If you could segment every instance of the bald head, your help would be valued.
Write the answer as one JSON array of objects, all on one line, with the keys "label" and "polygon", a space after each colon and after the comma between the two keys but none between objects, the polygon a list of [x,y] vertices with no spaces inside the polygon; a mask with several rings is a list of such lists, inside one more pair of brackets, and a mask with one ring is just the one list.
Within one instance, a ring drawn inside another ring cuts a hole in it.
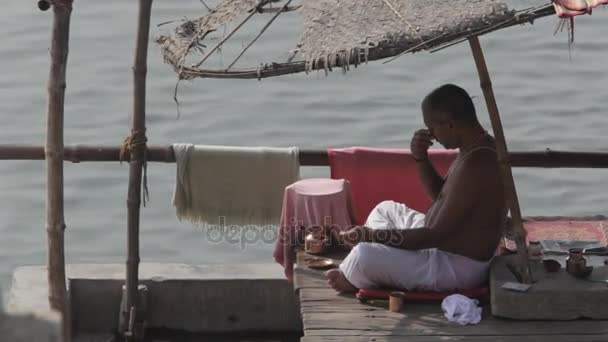
[{"label": "bald head", "polygon": [[452,84],[447,84],[439,87],[434,90],[423,99],[422,106],[423,111],[437,115],[443,115],[448,116],[444,119],[450,119],[460,123],[472,125],[478,125],[478,121],[474,105],[468,93],[462,88]]}]

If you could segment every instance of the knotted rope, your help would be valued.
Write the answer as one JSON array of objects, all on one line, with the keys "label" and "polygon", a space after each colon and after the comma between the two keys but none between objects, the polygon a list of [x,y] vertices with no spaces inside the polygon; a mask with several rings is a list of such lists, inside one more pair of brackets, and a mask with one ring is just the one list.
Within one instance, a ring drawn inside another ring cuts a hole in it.
[{"label": "knotted rope", "polygon": [[140,152],[143,156],[142,160],[143,176],[143,206],[145,207],[147,202],[149,199],[149,195],[147,183],[147,138],[145,134],[145,130],[141,131],[132,131],[130,136],[126,137],[120,150],[119,160],[122,165],[123,161],[127,160],[131,161],[130,155],[139,155]]}]

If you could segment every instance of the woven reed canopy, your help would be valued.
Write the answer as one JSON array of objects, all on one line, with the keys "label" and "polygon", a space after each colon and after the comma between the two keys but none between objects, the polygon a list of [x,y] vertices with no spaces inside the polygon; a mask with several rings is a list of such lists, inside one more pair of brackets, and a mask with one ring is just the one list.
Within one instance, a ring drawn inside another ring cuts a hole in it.
[{"label": "woven reed canopy", "polygon": [[[224,0],[206,15],[193,20],[184,20],[169,34],[159,36],[156,40],[161,47],[165,61],[173,67],[181,79],[190,79],[200,77],[223,78],[261,78],[321,69],[330,70],[336,66],[346,70],[353,65],[422,50],[431,50],[462,41],[468,37],[523,23],[530,23],[537,18],[553,14],[555,10],[551,3],[536,7],[518,10],[510,9],[504,2],[493,0],[462,0],[456,1],[434,0],[371,0],[362,2],[357,0],[305,0],[298,6],[290,6],[292,0]],[[294,47],[295,55],[286,62],[268,61],[260,66],[242,69],[229,67],[220,69],[205,68],[207,58],[218,51],[234,32],[229,33],[220,42],[209,40],[210,34],[229,23],[238,23],[234,31],[241,30],[253,15],[272,15],[267,26],[280,14],[289,15],[296,13],[302,16],[303,25],[299,40]],[[199,62],[192,64],[187,63],[194,54]]]}]

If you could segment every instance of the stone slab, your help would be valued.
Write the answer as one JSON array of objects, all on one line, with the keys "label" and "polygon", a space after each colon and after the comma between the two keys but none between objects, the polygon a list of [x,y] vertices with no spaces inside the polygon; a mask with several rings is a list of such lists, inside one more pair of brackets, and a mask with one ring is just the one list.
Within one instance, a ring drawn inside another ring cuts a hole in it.
[{"label": "stone slab", "polygon": [[509,270],[506,264],[515,262],[514,256],[502,256],[495,259],[491,268],[490,277],[492,314],[501,317],[520,320],[572,320],[580,318],[587,318],[604,320],[608,319],[608,284],[604,282],[593,282],[589,280],[608,279],[608,268],[603,264],[605,257],[587,257],[588,264],[595,267],[592,275],[587,281],[573,277],[565,271],[565,257],[550,257],[558,260],[562,265],[561,271],[554,273],[547,273],[540,262],[531,263],[534,284],[528,291],[523,293],[506,290],[500,287],[507,282],[517,282],[515,277]]}]

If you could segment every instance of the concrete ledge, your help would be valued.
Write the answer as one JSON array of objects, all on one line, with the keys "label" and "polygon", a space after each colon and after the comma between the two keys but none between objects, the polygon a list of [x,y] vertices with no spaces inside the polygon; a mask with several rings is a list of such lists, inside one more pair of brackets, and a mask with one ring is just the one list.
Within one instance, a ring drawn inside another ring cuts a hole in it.
[{"label": "concrete ledge", "polygon": [[[292,287],[284,278],[282,270],[277,264],[221,265],[196,266],[180,264],[153,264],[148,263],[140,265],[140,283],[148,285],[148,314],[147,321],[149,327],[175,329],[193,332],[286,331],[301,331],[301,324],[298,302]],[[73,328],[76,332],[111,333],[117,330],[122,285],[124,284],[125,268],[123,264],[79,264],[66,266],[72,303]],[[14,272],[12,289],[10,293],[8,307],[11,312],[29,312],[41,317],[49,314],[46,281],[46,267],[21,267]]]},{"label": "concrete ledge", "polygon": [[50,309],[48,298],[47,276],[46,267],[38,266],[28,267],[20,267],[15,270],[13,274],[11,289],[9,293],[6,309],[7,313],[13,315],[29,315],[35,318],[43,320],[54,320],[57,316],[56,312]]},{"label": "concrete ledge", "polygon": [[32,342],[36,341],[51,342],[60,342],[61,334],[61,323],[59,315],[55,315],[52,320],[43,320],[35,318],[32,316],[12,316],[4,314],[0,312],[0,341],[23,342]]}]

